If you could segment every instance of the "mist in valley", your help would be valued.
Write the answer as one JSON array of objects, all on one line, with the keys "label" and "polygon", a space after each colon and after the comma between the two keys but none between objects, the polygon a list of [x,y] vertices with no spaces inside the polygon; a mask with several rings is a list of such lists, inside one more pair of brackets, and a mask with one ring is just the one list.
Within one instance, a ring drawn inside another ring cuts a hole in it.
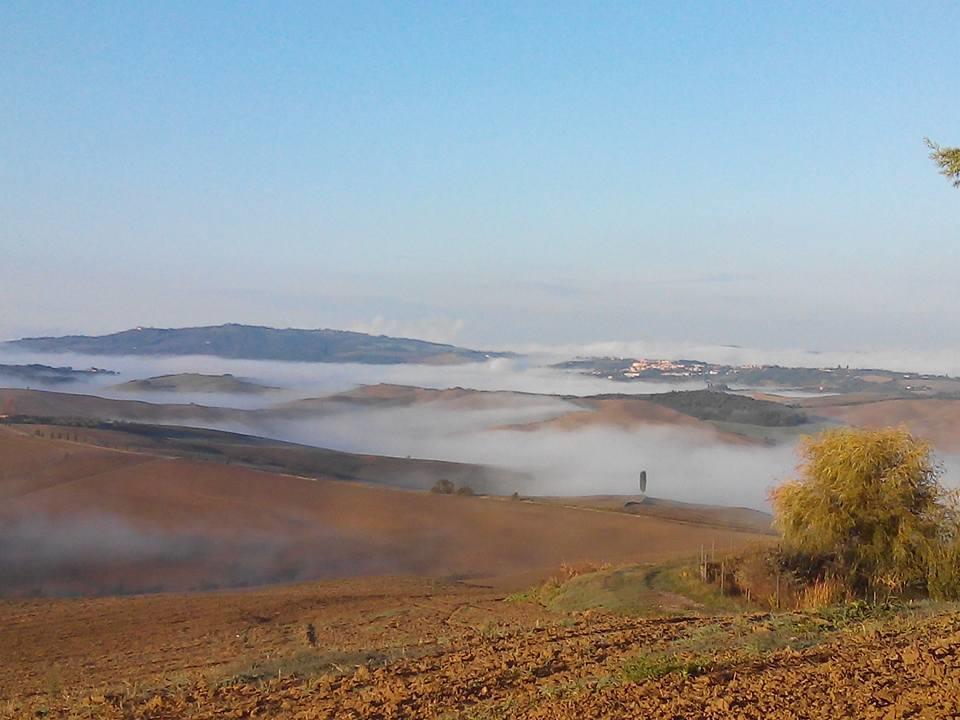
[{"label": "mist in valley", "polygon": [[[640,470],[648,471],[650,495],[684,502],[735,505],[767,510],[769,489],[793,473],[797,459],[793,441],[773,446],[728,444],[689,428],[647,424],[629,429],[599,425],[571,431],[546,430],[524,431],[504,428],[547,420],[580,409],[573,396],[607,393],[645,394],[703,387],[701,383],[618,382],[549,367],[526,359],[499,358],[482,363],[445,366],[275,362],[236,360],[205,356],[171,357],[48,355],[2,351],[0,362],[99,367],[118,371],[118,375],[94,376],[90,381],[55,385],[46,389],[129,400],[263,410],[301,399],[321,397],[369,384],[388,383],[440,389],[455,387],[572,396],[566,399],[541,395],[504,396],[481,404],[425,402],[405,407],[351,407],[299,413],[251,412],[240,422],[181,421],[185,424],[256,435],[342,451],[493,465],[525,473],[531,478],[525,487],[496,487],[497,492],[542,495],[634,494]],[[258,394],[124,392],[114,386],[129,380],[187,372],[214,374],[230,373],[280,390]],[[960,463],[952,456],[941,456],[946,470],[944,481],[953,487]]]}]

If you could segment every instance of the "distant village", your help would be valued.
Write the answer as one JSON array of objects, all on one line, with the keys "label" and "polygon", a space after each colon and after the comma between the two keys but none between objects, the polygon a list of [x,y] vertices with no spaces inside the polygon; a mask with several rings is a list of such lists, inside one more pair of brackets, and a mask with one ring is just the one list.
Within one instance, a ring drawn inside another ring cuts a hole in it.
[{"label": "distant village", "polygon": [[721,371],[719,367],[696,361],[680,360],[676,361],[661,359],[641,359],[635,361],[622,372],[623,376],[630,378],[642,377],[651,374],[670,377],[698,377],[719,375]]},{"label": "distant village", "polygon": [[753,364],[725,365],[687,359],[623,358],[607,357],[603,358],[582,358],[562,363],[556,367],[578,371],[591,375],[619,381],[643,380],[654,381],[670,381],[685,380],[705,382],[708,389],[727,390],[733,387],[773,387],[803,390],[813,392],[918,393],[942,396],[960,396],[960,380],[946,376],[874,369],[852,369],[848,366],[809,368]]}]

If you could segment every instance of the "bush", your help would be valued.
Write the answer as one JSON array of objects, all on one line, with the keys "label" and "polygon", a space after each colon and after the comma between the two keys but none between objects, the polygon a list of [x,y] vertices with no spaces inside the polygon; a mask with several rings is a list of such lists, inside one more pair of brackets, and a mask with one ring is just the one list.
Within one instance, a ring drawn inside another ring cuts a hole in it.
[{"label": "bush", "polygon": [[455,485],[450,480],[443,478],[445,479],[439,479],[431,488],[430,492],[438,494],[453,494],[455,490]]},{"label": "bush", "polygon": [[940,470],[932,458],[930,446],[903,429],[868,430],[847,428],[828,431],[804,441],[801,451],[800,477],[775,488],[771,497],[778,527],[783,532],[784,548],[798,566],[806,564],[809,582],[825,582],[829,575],[845,585],[847,590],[861,597],[907,591],[927,592],[930,580],[938,592],[955,581],[948,576],[947,559],[943,557],[956,534],[957,515],[953,498],[939,483]]},{"label": "bush", "polygon": [[461,486],[456,490],[456,494],[462,496],[472,496],[475,494],[473,490],[470,486]]},{"label": "bush", "polygon": [[927,586],[929,595],[933,598],[939,600],[960,600],[960,535],[955,528],[952,538],[941,545],[933,555],[928,569]]},{"label": "bush", "polygon": [[847,598],[847,589],[842,581],[830,576],[817,580],[811,584],[804,587],[800,593],[797,603],[797,609],[817,611],[837,604]]}]

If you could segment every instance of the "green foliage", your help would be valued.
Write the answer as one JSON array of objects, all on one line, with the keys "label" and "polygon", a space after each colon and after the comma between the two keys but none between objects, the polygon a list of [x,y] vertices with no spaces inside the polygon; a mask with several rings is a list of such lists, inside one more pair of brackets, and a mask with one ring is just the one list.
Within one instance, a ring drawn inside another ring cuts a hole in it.
[{"label": "green foliage", "polygon": [[646,400],[660,404],[682,413],[702,420],[713,421],[732,422],[770,427],[787,427],[800,425],[808,422],[808,417],[800,410],[782,404],[729,393],[709,390],[695,390],[691,391],[676,391],[645,396]]},{"label": "green foliage", "polygon": [[844,581],[850,590],[861,595],[880,592],[925,591],[931,564],[954,532],[956,520],[953,498],[938,482],[939,470],[932,457],[930,446],[903,429],[864,430],[847,428],[828,431],[803,442],[800,478],[783,484],[771,494],[778,528],[782,531],[786,550],[817,561],[810,565],[831,565],[829,573]]},{"label": "green foliage", "polygon": [[925,142],[931,152],[929,156],[939,168],[940,173],[949,179],[952,183],[954,187],[960,187],[960,148],[956,147],[943,147],[927,138],[925,138]]},{"label": "green foliage", "polygon": [[929,565],[927,583],[928,591],[931,597],[937,600],[944,600],[951,601],[960,600],[960,533],[955,528],[951,537],[935,550]]},{"label": "green foliage", "polygon": [[609,612],[631,615],[658,615],[676,613],[679,609],[686,613],[705,614],[742,610],[742,600],[721,593],[718,585],[701,581],[696,563],[673,562],[655,566],[634,565],[615,568],[603,568],[564,579],[553,579],[542,586],[537,593],[539,601],[552,610],[563,612],[572,612],[601,608]]},{"label": "green foliage", "polygon": [[641,656],[633,659],[624,664],[622,670],[624,678],[631,682],[640,682],[650,679],[656,679],[672,673],[678,673],[685,677],[695,677],[709,671],[711,664],[710,657],[683,658],[677,655],[669,656],[654,655],[652,656]]}]

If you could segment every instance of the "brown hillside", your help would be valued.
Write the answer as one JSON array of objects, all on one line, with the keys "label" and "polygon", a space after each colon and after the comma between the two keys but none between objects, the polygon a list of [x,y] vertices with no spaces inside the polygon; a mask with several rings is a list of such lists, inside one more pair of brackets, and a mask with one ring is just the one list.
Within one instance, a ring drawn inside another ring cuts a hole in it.
[{"label": "brown hillside", "polygon": [[138,401],[110,399],[89,395],[22,389],[0,389],[0,406],[5,414],[12,414],[52,417],[73,417],[115,419],[150,422],[200,421],[209,422],[243,422],[250,419],[247,411],[190,404],[158,404]]},{"label": "brown hillside", "polygon": [[871,427],[905,425],[916,435],[930,441],[940,450],[951,452],[960,450],[960,400],[922,399],[896,399],[876,402],[847,405],[822,406],[817,408],[817,414],[835,419],[853,425]]},{"label": "brown hillside", "polygon": [[0,428],[0,458],[14,458],[23,472],[2,474],[0,524],[9,553],[0,563],[7,594],[80,592],[86,593],[188,590],[326,577],[391,573],[486,578],[547,571],[563,561],[648,561],[692,553],[702,543],[740,543],[752,535],[689,525],[659,519],[506,500],[433,495],[331,480],[314,480],[234,466],[87,448],[70,442],[29,437],[9,428]]},{"label": "brown hillside", "polygon": [[576,431],[600,426],[615,427],[628,430],[652,426],[681,427],[700,433],[719,441],[735,444],[754,444],[758,442],[738,434],[721,431],[711,424],[659,404],[638,398],[611,398],[607,399],[583,399],[576,403],[585,409],[572,411],[550,420],[505,426],[497,429],[517,430],[526,432],[541,430]]}]

